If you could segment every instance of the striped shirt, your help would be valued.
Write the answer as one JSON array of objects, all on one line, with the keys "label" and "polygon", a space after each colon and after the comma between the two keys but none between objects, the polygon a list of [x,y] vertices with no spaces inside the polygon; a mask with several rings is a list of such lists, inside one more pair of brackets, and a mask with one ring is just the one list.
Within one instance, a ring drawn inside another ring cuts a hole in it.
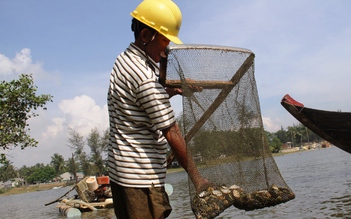
[{"label": "striped shirt", "polygon": [[112,181],[122,186],[140,188],[146,188],[152,186],[163,186],[166,175],[166,164],[167,142],[161,131],[162,130],[174,124],[175,120],[174,113],[170,105],[169,97],[165,90],[158,81],[158,66],[152,59],[145,56],[145,53],[132,43],[128,48],[117,57],[113,68],[111,72],[108,96],[108,106],[110,126],[110,133],[108,157],[109,170],[109,174]]}]

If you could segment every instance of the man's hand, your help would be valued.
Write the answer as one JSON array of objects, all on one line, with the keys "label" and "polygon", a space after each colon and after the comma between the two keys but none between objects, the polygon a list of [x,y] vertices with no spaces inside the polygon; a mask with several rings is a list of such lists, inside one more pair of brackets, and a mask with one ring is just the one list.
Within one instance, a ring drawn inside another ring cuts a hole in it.
[{"label": "man's hand", "polygon": [[169,96],[169,98],[170,98],[174,96],[180,94],[178,95],[182,95],[182,93],[183,93],[181,88],[174,88],[166,87],[165,89]]},{"label": "man's hand", "polygon": [[[191,79],[186,79],[186,85],[187,85],[186,89],[189,90],[194,93],[195,92],[201,92],[203,89],[203,87],[201,86],[194,85],[191,83],[195,81]],[[180,88],[165,87],[166,92],[168,93],[170,98],[174,96],[180,94],[178,95],[183,95],[183,90]]]}]

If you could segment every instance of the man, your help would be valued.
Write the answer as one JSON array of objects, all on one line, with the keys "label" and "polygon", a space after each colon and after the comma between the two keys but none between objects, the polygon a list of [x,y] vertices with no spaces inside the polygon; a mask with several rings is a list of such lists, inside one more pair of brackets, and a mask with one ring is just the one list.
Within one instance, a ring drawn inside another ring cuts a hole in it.
[{"label": "man", "polygon": [[134,33],[135,41],[122,53],[117,58],[111,73],[108,97],[108,104],[110,124],[109,163],[109,172],[116,217],[120,219],[146,219],[151,218],[155,219],[166,218],[171,212],[169,200],[164,188],[167,166],[166,161],[167,141],[181,166],[186,170],[198,191],[209,182],[201,176],[189,154],[187,158],[186,144],[175,121],[174,113],[170,105],[169,98],[174,95],[183,93],[180,89],[172,89],[164,88],[158,81],[158,63],[169,42],[182,43],[178,36],[182,18],[181,13],[177,5],[170,0],[144,0],[131,14],[133,18],[132,23],[132,29]]}]

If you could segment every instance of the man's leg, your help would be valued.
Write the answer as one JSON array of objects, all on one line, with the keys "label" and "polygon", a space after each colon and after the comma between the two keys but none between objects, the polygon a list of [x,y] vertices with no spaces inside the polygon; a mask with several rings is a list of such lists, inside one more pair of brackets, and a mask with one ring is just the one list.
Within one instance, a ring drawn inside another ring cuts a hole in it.
[{"label": "man's leg", "polygon": [[111,182],[111,188],[113,195],[114,206],[116,217],[119,219],[157,219],[166,218],[170,213],[172,209],[169,203],[168,196],[163,187],[157,188],[133,188],[123,187],[118,185]]}]

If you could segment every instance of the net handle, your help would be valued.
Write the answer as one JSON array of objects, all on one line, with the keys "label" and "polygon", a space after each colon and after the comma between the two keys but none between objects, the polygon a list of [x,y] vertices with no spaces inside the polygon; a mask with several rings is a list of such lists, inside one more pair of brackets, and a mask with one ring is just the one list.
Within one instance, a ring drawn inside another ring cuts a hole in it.
[{"label": "net handle", "polygon": [[[167,83],[166,80],[167,60],[167,57],[162,57],[161,59],[159,75],[159,83],[164,87],[177,88],[181,88],[184,83],[184,81],[180,80],[167,80]],[[197,81],[193,80],[191,81],[187,81],[186,83],[190,86],[200,87],[203,89],[222,89],[227,86],[233,85],[233,81]]]},{"label": "net handle", "polygon": [[229,81],[197,81],[193,80],[189,81],[185,80],[185,82],[181,80],[167,80],[166,87],[177,88],[181,88],[184,83],[185,83],[190,87],[200,87],[203,89],[222,89],[228,86],[233,86],[234,84],[233,82]]}]

